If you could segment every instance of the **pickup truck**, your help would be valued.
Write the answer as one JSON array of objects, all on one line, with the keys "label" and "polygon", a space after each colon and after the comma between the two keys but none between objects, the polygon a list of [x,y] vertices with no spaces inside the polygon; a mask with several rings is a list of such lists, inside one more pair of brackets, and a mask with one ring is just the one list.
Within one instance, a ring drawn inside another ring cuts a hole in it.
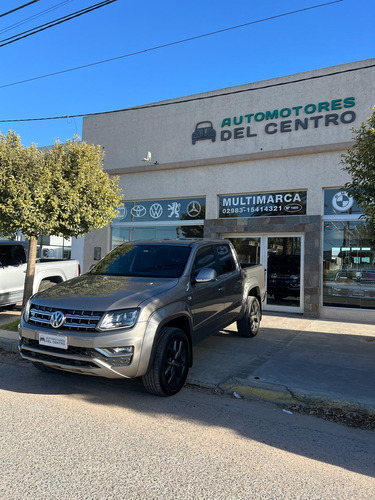
[{"label": "pickup truck", "polygon": [[[27,246],[25,242],[13,241],[0,241],[0,307],[6,306],[10,307],[22,302],[26,272],[27,260]],[[43,261],[39,260],[36,264],[33,288],[33,292],[51,287],[55,284],[68,280],[79,275],[79,265],[78,261],[72,260],[49,260]]]},{"label": "pickup truck", "polygon": [[43,371],[59,370],[115,378],[141,377],[147,391],[158,396],[170,396],[176,394],[183,386],[193,362],[193,345],[236,321],[239,336],[253,337],[258,333],[262,312],[262,303],[265,292],[263,266],[257,265],[242,269],[233,245],[227,240],[202,240],[141,241],[122,244],[114,249],[86,274],[34,295],[24,309],[20,324],[19,347],[21,356],[33,362],[34,366]]}]

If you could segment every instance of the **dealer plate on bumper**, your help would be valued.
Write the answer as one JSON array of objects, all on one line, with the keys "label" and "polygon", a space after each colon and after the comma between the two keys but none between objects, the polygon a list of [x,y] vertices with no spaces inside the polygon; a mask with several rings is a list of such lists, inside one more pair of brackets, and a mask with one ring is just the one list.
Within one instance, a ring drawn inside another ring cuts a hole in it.
[{"label": "dealer plate on bumper", "polygon": [[58,348],[63,349],[68,349],[67,336],[61,335],[56,335],[40,333],[38,335],[39,340],[39,344],[42,345]]}]

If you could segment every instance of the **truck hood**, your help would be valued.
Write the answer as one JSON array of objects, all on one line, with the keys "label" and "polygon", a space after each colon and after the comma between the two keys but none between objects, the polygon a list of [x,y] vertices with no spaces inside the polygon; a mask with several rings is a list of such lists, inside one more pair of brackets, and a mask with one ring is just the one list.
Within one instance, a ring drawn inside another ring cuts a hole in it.
[{"label": "truck hood", "polygon": [[94,275],[87,274],[59,284],[37,294],[33,297],[33,302],[45,306],[49,306],[55,308],[91,311],[103,311],[137,307],[144,301],[168,290],[176,286],[179,279],[147,278]]}]

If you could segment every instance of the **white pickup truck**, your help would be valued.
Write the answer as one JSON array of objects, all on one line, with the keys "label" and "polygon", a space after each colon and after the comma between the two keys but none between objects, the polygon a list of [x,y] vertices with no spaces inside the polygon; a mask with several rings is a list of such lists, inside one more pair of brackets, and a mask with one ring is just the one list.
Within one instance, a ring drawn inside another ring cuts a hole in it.
[{"label": "white pickup truck", "polygon": [[[26,243],[17,241],[0,241],[0,307],[7,306],[12,306],[22,301],[25,281],[27,261],[27,247]],[[76,277],[80,274],[79,263],[75,260],[38,260],[36,263],[33,293],[46,289],[53,285],[67,280]]]}]

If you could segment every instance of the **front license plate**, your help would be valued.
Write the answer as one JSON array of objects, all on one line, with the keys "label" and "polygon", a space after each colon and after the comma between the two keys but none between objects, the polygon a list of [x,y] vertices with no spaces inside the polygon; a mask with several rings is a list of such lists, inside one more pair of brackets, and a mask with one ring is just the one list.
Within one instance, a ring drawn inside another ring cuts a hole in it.
[{"label": "front license plate", "polygon": [[49,334],[39,333],[39,344],[42,345],[58,348],[63,349],[68,349],[67,336],[61,335],[55,335]]}]

